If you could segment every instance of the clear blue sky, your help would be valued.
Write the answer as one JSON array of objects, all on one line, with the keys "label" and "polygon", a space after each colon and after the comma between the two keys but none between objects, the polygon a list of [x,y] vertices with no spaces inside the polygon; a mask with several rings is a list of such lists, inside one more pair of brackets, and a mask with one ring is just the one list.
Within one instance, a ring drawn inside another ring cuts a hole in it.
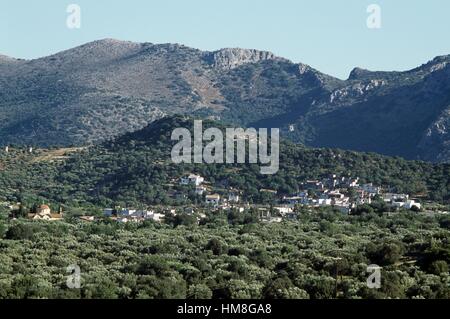
[{"label": "clear blue sky", "polygon": [[[213,50],[225,47],[241,47],[268,50],[294,61],[308,64],[322,71],[341,78],[346,78],[353,67],[357,66],[375,70],[403,70],[415,67],[438,55],[450,54],[450,0],[413,1],[409,0],[230,0],[223,1],[213,0],[43,0],[36,1],[22,0],[0,0],[0,53],[19,58],[34,58],[44,56],[94,40],[104,38],[113,38],[141,42],[165,43],[174,42],[206,50]],[[72,3],[79,4],[82,10],[81,29],[68,29],[66,25],[66,7]],[[368,15],[367,6],[373,3],[381,6],[382,29],[368,29],[366,23]]]}]

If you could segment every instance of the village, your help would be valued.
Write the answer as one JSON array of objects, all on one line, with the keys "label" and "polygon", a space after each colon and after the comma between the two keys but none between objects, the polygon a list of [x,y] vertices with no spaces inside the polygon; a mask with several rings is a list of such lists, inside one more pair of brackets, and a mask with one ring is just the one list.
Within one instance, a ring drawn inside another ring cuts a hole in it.
[{"label": "village", "polygon": [[[211,211],[221,211],[236,210],[240,212],[244,212],[253,208],[259,210],[261,222],[280,222],[284,219],[295,219],[298,212],[298,207],[309,208],[331,207],[345,214],[350,214],[358,205],[371,204],[374,199],[381,199],[392,208],[420,211],[422,207],[420,202],[416,199],[410,198],[409,194],[400,194],[388,192],[384,192],[382,187],[371,184],[359,184],[359,178],[339,177],[335,175],[319,180],[308,180],[302,184],[302,189],[297,193],[290,196],[277,197],[277,190],[261,189],[260,192],[267,192],[276,197],[278,204],[269,206],[247,203],[243,201],[244,196],[240,190],[230,189],[226,194],[208,193],[208,187],[204,186],[205,178],[192,173],[179,178],[179,185],[195,187],[195,193],[205,200],[199,207],[189,206],[182,208],[167,208],[159,211],[153,210],[142,210],[127,208],[104,208],[104,216],[121,222],[151,220],[161,222],[166,214],[176,214],[180,212],[188,214],[195,214],[199,208],[207,208]],[[35,218],[40,214],[31,216]]]},{"label": "village", "polygon": [[318,180],[308,180],[302,183],[302,189],[298,192],[289,196],[278,196],[277,190],[265,189],[260,189],[260,192],[264,192],[273,195],[276,199],[277,205],[270,205],[250,204],[242,200],[245,196],[242,192],[231,188],[225,194],[213,193],[208,193],[208,188],[204,186],[205,178],[199,175],[191,174],[181,177],[179,183],[182,185],[190,185],[195,188],[196,195],[204,196],[204,206],[209,207],[213,211],[220,211],[235,210],[242,212],[257,208],[261,222],[280,222],[284,220],[295,220],[299,212],[299,208],[307,208],[311,209],[325,207],[332,208],[344,214],[351,214],[352,210],[360,205],[367,204],[371,204],[374,199],[381,199],[390,207],[395,210],[402,209],[420,211],[423,205],[416,199],[410,198],[409,194],[399,194],[391,192],[384,192],[383,188],[372,184],[359,184],[359,178],[340,177],[334,175]]},{"label": "village", "polygon": [[[359,178],[341,177],[334,175],[315,180],[308,180],[301,184],[301,190],[289,196],[280,196],[276,190],[266,189],[260,189],[260,193],[266,193],[274,198],[274,204],[268,205],[245,202],[245,195],[239,190],[231,188],[220,192],[214,192],[216,189],[206,182],[205,178],[194,173],[190,173],[174,181],[180,186],[192,189],[201,201],[201,204],[194,204],[179,206],[158,206],[141,209],[126,207],[104,208],[102,216],[89,215],[77,216],[82,221],[91,222],[101,218],[105,218],[122,223],[150,221],[163,222],[166,216],[181,214],[196,215],[199,221],[206,216],[205,212],[219,212],[236,211],[242,213],[252,210],[257,211],[261,222],[281,222],[285,220],[296,220],[301,209],[307,209],[311,210],[323,208],[330,208],[345,214],[350,214],[359,206],[382,200],[391,210],[395,211],[400,209],[411,210],[418,212],[422,210],[422,205],[418,199],[412,198],[407,194],[401,194],[385,191],[382,187],[369,183],[360,184]],[[40,204],[33,211],[27,212],[26,217],[32,220],[40,220],[57,221],[64,219],[64,213],[61,205],[58,212],[52,212],[48,204]],[[7,206],[12,210],[21,203]]]}]

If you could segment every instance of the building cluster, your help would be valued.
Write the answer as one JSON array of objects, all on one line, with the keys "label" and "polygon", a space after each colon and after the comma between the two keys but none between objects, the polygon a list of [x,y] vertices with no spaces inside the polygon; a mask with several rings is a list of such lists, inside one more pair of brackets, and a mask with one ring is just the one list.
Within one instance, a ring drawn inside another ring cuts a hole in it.
[{"label": "building cluster", "polygon": [[301,184],[301,190],[292,196],[283,198],[283,203],[290,205],[300,205],[312,207],[318,207],[331,206],[344,213],[350,213],[357,205],[370,204],[375,196],[381,194],[381,188],[372,184],[359,184],[359,178],[338,177],[335,175],[320,180],[309,180]]},{"label": "building cluster", "polygon": [[409,198],[409,195],[405,194],[386,193],[382,195],[384,202],[390,205],[395,208],[400,208],[411,209],[415,208],[420,210],[421,208],[421,204],[415,200]]},{"label": "building cluster", "polygon": [[203,185],[205,178],[199,175],[191,173],[191,174],[181,177],[179,181],[179,185],[191,185],[195,187],[195,193],[200,196],[206,195],[204,201],[205,205],[217,208],[220,206],[222,208],[228,207],[230,205],[239,203],[240,199],[240,191],[231,189],[226,196],[221,195],[216,193],[208,193],[208,188]]},{"label": "building cluster", "polygon": [[[301,184],[299,189],[296,193],[289,196],[279,196],[277,190],[265,189],[260,189],[260,192],[272,195],[278,204],[274,205],[265,205],[242,203],[243,192],[232,188],[222,189],[219,194],[213,191],[213,187],[206,182],[204,177],[192,173],[179,178],[179,185],[189,185],[195,189],[195,194],[202,197],[203,205],[191,205],[183,207],[160,207],[143,209],[123,208],[106,208],[103,213],[104,217],[120,222],[140,222],[149,220],[161,223],[168,214],[175,215],[179,213],[192,214],[197,213],[199,218],[206,217],[202,212],[206,209],[206,211],[227,211],[232,210],[243,212],[251,210],[258,211],[260,220],[264,222],[279,222],[283,220],[295,220],[301,208],[310,209],[324,207],[331,207],[343,213],[348,214],[359,205],[371,204],[374,199],[381,200],[394,209],[421,209],[421,204],[406,194],[400,194],[388,192],[384,192],[382,187],[369,183],[361,183],[358,178],[331,176],[315,180],[308,180]],[[59,213],[52,213],[49,206],[44,204],[37,207],[34,213],[27,214],[29,219],[38,220],[60,220],[64,217],[61,208]],[[80,216],[80,220],[90,222],[95,220],[95,216]]]},{"label": "building cluster", "polygon": [[[283,220],[293,220],[297,218],[298,207],[314,208],[331,207],[348,215],[357,205],[371,204],[376,196],[382,199],[389,205],[395,208],[412,209],[415,205],[419,210],[422,206],[405,194],[382,193],[384,189],[371,183],[360,183],[359,178],[341,177],[334,175],[318,180],[308,180],[301,184],[300,190],[290,196],[278,197],[276,206],[242,203],[242,192],[232,188],[216,193],[203,177],[193,173],[180,177],[178,183],[182,186],[192,186],[195,190],[195,194],[203,198],[203,205],[159,209],[140,210],[127,208],[114,209],[110,208],[104,209],[104,216],[120,222],[138,222],[148,220],[161,222],[167,214],[175,215],[179,213],[190,214],[201,213],[203,207],[210,211],[224,211],[235,210],[241,212],[249,211],[251,209],[258,210],[261,222],[279,222]],[[277,198],[278,191],[269,189],[261,189],[260,192],[270,194]],[[186,194],[180,193],[185,198]]]},{"label": "building cluster", "polygon": [[371,204],[375,197],[382,199],[387,204],[394,208],[400,208],[411,209],[414,207],[421,210],[421,204],[413,199],[409,199],[409,195],[404,194],[384,193],[383,188],[372,183],[360,183],[359,178],[339,177],[334,174],[321,180],[309,180],[302,184],[301,191],[291,197],[284,197],[283,200],[286,204],[294,205],[298,204],[311,207],[316,207],[331,206],[345,213],[349,213],[359,205],[367,204]]},{"label": "building cluster", "polygon": [[165,214],[155,212],[154,210],[139,210],[126,208],[114,209],[110,208],[106,208],[104,211],[104,216],[110,218],[119,222],[127,223],[128,222],[141,222],[146,220],[150,220],[160,222],[164,219]]},{"label": "building cluster", "polygon": [[[331,207],[344,213],[348,214],[359,205],[367,204],[371,204],[375,197],[384,200],[385,203],[394,208],[416,209],[421,209],[421,204],[415,200],[409,199],[409,195],[404,194],[384,193],[383,188],[372,183],[360,183],[359,178],[345,177],[340,177],[336,175],[331,175],[322,179],[314,180],[308,180],[301,184],[299,191],[290,196],[278,197],[279,205],[271,208],[258,205],[239,205],[241,195],[238,191],[231,189],[226,196],[214,193],[206,194],[204,204],[215,209],[219,209],[226,210],[232,208],[236,208],[241,211],[252,207],[257,208],[260,212],[261,220],[266,221],[277,221],[284,219],[292,219],[296,218],[295,207],[300,206],[312,208]],[[180,179],[180,185],[191,185],[195,186],[197,195],[203,195],[208,189],[202,186],[206,179],[196,174],[190,174]],[[276,197],[278,191],[269,189],[261,189],[260,192],[268,193]]]}]

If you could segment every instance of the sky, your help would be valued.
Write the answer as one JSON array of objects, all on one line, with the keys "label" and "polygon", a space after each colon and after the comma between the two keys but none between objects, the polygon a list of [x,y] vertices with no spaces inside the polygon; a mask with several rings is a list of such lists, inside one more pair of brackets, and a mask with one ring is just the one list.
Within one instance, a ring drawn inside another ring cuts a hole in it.
[{"label": "sky", "polygon": [[[409,0],[201,0],[43,0],[36,1],[22,0],[0,0],[0,54],[27,59],[42,57],[95,40],[107,38],[140,42],[165,43],[178,43],[204,50],[215,50],[226,47],[251,48],[270,51],[296,62],[306,63],[323,72],[344,79],[355,66],[373,70],[407,70],[420,65],[439,55],[450,54],[450,17],[450,0],[413,1]],[[80,28],[69,28],[66,23],[69,15],[66,10],[69,4],[77,4],[80,8]],[[368,28],[367,21],[372,15],[367,9],[370,4],[377,4],[380,9],[380,28]]]}]

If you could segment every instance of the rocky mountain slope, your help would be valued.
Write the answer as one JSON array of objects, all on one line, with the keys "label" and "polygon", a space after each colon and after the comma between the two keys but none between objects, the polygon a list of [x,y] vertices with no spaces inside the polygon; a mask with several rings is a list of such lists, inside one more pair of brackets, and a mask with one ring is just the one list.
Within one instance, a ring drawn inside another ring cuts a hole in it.
[{"label": "rocky mountain slope", "polygon": [[107,39],[89,43],[51,56],[33,60],[21,60],[0,56],[0,144],[36,144],[45,146],[95,143],[128,132],[138,130],[158,118],[177,113],[211,117],[236,125],[263,127],[280,127],[284,136],[307,145],[322,147],[336,147],[361,151],[371,151],[408,158],[442,162],[450,160],[450,56],[439,57],[415,69],[404,72],[373,72],[356,68],[345,81],[334,78],[301,63],[297,64],[268,52],[242,49],[224,49],[213,52],[206,52],[175,44],[134,43]]}]

